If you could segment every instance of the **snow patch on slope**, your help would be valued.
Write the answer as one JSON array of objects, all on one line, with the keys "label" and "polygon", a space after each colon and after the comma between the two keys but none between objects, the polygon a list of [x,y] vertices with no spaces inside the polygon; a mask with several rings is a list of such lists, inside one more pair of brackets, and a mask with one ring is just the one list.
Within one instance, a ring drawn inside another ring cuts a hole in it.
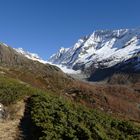
[{"label": "snow patch on slope", "polygon": [[5,47],[9,47],[6,43],[2,42],[0,42],[0,46],[1,45]]},{"label": "snow patch on slope", "polygon": [[60,68],[64,73],[71,74],[77,74],[81,73],[81,70],[76,70],[78,71],[71,69],[67,68],[66,66],[54,64],[50,62],[47,62],[48,64],[56,66]]},{"label": "snow patch on slope", "polygon": [[65,66],[59,65],[55,65],[58,67],[65,73],[72,74],[77,74],[81,73],[81,70],[76,70],[78,71],[71,69],[70,69]]}]

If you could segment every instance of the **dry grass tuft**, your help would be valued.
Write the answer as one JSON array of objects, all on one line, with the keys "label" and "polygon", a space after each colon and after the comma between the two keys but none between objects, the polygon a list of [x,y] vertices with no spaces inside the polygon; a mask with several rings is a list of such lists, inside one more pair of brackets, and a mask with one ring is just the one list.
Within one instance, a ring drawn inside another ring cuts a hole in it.
[{"label": "dry grass tuft", "polygon": [[8,107],[7,111],[10,110],[12,111],[9,112],[10,114],[7,119],[2,122],[0,122],[0,140],[15,140],[19,139],[20,131],[19,133],[19,128],[18,128],[20,121],[24,114],[25,106],[25,105],[24,101],[21,101],[17,102],[18,103],[12,105],[9,107]]}]

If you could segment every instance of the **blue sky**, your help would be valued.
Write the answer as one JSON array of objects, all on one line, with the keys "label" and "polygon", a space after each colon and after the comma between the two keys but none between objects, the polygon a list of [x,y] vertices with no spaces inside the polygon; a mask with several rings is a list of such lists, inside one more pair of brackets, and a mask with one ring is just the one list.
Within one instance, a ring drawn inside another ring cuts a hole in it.
[{"label": "blue sky", "polygon": [[60,47],[70,47],[81,37],[90,34],[95,30],[104,29],[112,29],[129,28],[133,28],[140,27],[140,0],[0,0],[0,41],[6,43],[11,46],[16,48],[21,47],[26,50],[37,53],[43,58],[46,59],[52,54],[56,52]]}]

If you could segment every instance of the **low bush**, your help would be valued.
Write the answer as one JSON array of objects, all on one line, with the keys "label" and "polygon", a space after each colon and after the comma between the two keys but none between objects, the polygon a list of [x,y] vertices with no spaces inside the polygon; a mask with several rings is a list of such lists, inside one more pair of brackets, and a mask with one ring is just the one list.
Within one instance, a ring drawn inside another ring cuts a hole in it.
[{"label": "low bush", "polygon": [[22,82],[11,78],[6,78],[8,77],[1,76],[0,79],[0,103],[4,104],[5,105],[9,105],[16,102],[17,101],[21,99],[24,99],[25,96],[29,96],[33,94],[35,91],[36,90],[32,88],[28,85]]},{"label": "low bush", "polygon": [[129,139],[134,140],[134,139],[139,140],[140,138],[140,128],[139,128],[128,122],[115,119],[111,117],[106,114],[99,112],[98,111],[89,109],[81,105],[74,104],[69,101],[62,98],[55,97],[48,94],[41,94],[37,95],[33,95],[30,100],[29,102],[30,106],[30,111],[33,128],[33,139],[46,140],[121,140],[119,139],[125,140]]}]

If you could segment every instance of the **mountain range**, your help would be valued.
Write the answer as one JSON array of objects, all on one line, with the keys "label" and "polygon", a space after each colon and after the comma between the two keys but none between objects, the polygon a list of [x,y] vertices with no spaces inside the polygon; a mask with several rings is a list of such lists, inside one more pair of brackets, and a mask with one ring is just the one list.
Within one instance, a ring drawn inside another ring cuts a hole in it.
[{"label": "mountain range", "polygon": [[[47,61],[42,59],[38,54],[32,53],[26,51],[21,48],[14,48],[14,49],[17,53],[22,55],[31,60],[40,62],[44,64],[50,64],[55,65],[61,69],[63,71],[67,73],[74,74],[74,76],[79,75],[82,77],[86,78],[86,80],[93,81],[101,81],[106,79],[117,73],[123,73],[127,74],[138,73],[139,75],[140,69],[140,28],[136,28],[138,29],[131,29],[109,30],[101,30],[93,32],[92,34],[84,37],[78,40],[74,46],[70,48],[60,48],[60,50],[56,53],[51,56]],[[7,46],[7,45],[3,43],[3,45]]]},{"label": "mountain range", "polygon": [[117,72],[126,72],[126,73],[130,72],[135,73],[140,72],[140,28],[136,28],[138,29],[131,29],[109,30],[101,30],[93,32],[92,34],[84,37],[78,40],[76,44],[73,47],[69,48],[60,48],[60,49],[57,53],[52,55],[49,59],[48,61],[52,63],[53,64],[64,66],[71,69],[76,70],[80,70],[85,74],[89,77],[87,78],[94,80],[93,78],[92,78],[96,71],[96,78],[94,79],[99,79],[101,78],[97,78],[97,73],[99,76],[106,71],[105,77],[108,76],[108,73]]}]

